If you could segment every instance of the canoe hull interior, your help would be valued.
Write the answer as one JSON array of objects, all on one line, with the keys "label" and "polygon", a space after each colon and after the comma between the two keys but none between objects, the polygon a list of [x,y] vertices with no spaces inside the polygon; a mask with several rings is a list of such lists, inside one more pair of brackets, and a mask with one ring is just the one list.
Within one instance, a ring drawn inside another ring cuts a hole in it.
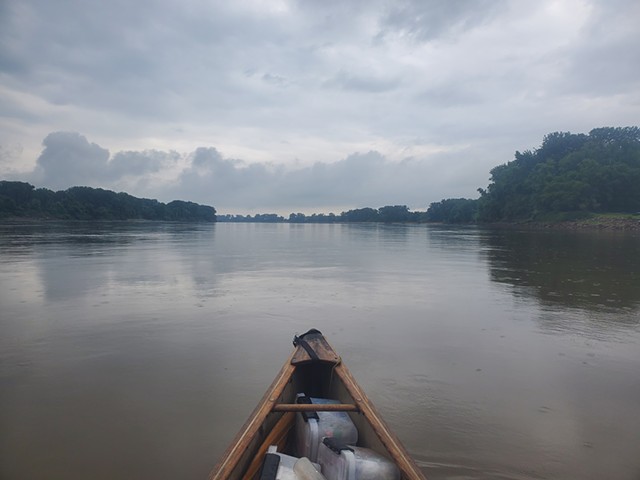
[{"label": "canoe hull interior", "polygon": [[293,428],[296,413],[291,411],[302,407],[296,406],[296,395],[304,392],[307,396],[339,400],[341,405],[326,408],[337,408],[347,410],[358,431],[358,445],[369,448],[392,460],[400,470],[404,480],[426,480],[397,438],[389,429],[344,364],[331,348],[319,332],[307,337],[307,346],[319,353],[318,358],[312,359],[306,349],[298,345],[284,365],[247,421],[240,430],[210,475],[210,480],[252,480],[259,472],[266,449],[269,444],[277,444],[280,451],[290,452],[294,449]]}]

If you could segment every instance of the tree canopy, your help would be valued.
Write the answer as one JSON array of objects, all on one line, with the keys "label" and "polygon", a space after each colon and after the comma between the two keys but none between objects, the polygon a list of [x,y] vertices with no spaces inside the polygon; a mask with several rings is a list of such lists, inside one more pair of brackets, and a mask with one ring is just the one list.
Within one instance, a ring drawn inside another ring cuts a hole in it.
[{"label": "tree canopy", "polygon": [[377,209],[367,207],[340,212],[339,216],[332,213],[327,215],[323,214],[313,214],[309,216],[301,213],[292,213],[289,217],[289,223],[364,223],[371,222],[394,223],[419,222],[424,220],[424,212],[411,212],[406,205],[395,205],[391,206],[384,206]]},{"label": "tree canopy", "polygon": [[640,211],[640,129],[636,127],[594,128],[588,135],[565,132],[554,132],[545,136],[541,146],[533,151],[516,152],[514,160],[506,164],[497,166],[491,170],[490,183],[486,190],[480,189],[480,197],[478,205],[478,220],[488,222],[536,219],[547,214],[557,212],[608,212],[631,213]]},{"label": "tree canopy", "polygon": [[344,211],[337,215],[333,213],[326,214],[322,213],[315,213],[308,215],[301,213],[291,213],[287,219],[281,216],[274,214],[238,215],[218,215],[218,221],[223,222],[244,222],[277,223],[285,222],[290,223],[365,223],[370,222],[397,223],[416,222],[425,221],[425,212],[413,212],[405,205],[395,205],[391,206],[384,206],[377,209],[368,207]]},{"label": "tree canopy", "polygon": [[56,192],[42,188],[36,188],[27,182],[0,181],[0,217],[30,217],[81,220],[127,220],[132,219],[182,221],[197,221],[216,222],[216,212],[214,208],[196,203],[176,200],[166,204],[150,199],[138,198],[125,193],[119,193],[98,188],[82,187],[73,187],[66,190]]},{"label": "tree canopy", "polygon": [[476,221],[478,204],[477,200],[461,198],[453,198],[451,199],[445,199],[438,202],[431,203],[426,213],[425,218],[427,222],[454,223],[471,223]]}]

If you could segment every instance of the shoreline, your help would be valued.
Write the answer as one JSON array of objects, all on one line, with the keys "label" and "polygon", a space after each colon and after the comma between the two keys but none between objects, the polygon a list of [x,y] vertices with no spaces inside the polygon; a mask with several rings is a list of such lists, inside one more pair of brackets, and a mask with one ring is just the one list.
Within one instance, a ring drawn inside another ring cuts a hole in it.
[{"label": "shoreline", "polygon": [[593,218],[580,220],[553,221],[549,222],[539,221],[535,221],[519,223],[505,223],[493,224],[497,226],[542,229],[575,230],[594,230],[617,231],[640,232],[640,216],[636,217],[617,217],[597,216]]},{"label": "shoreline", "polygon": [[5,224],[56,223],[192,223],[272,223],[295,224],[381,224],[444,225],[467,226],[471,225],[501,228],[514,228],[538,230],[543,229],[574,230],[595,230],[618,231],[640,232],[640,215],[632,216],[616,216],[598,215],[592,218],[577,220],[533,221],[510,222],[474,223],[413,222],[301,222],[237,222],[193,220],[155,220],[134,218],[130,219],[66,219],[46,217],[0,217],[0,223]]}]

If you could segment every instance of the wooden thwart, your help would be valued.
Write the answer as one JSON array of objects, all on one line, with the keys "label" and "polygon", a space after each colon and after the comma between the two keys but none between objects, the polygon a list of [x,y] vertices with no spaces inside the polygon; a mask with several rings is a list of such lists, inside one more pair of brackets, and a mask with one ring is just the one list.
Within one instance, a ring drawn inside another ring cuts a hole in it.
[{"label": "wooden thwart", "polygon": [[281,403],[274,405],[272,412],[314,412],[320,411],[329,412],[358,412],[359,410],[358,406],[353,404],[285,404]]}]

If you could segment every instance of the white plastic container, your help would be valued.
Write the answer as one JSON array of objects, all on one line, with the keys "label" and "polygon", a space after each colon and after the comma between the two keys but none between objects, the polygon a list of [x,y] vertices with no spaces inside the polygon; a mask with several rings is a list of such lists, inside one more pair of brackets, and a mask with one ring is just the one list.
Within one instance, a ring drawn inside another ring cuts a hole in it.
[{"label": "white plastic container", "polygon": [[[356,444],[358,439],[358,434],[357,429],[349,416],[346,412],[316,412],[311,415],[304,413],[298,413],[296,416],[296,444],[298,456],[308,458],[313,462],[317,462],[317,454],[319,445],[325,437],[334,438],[340,443],[351,444]],[[298,394],[299,402],[318,404],[336,404],[341,402],[336,400],[307,397],[302,394]]]},{"label": "white plastic container", "polygon": [[354,446],[341,446],[330,439],[325,439],[320,445],[318,451],[318,462],[321,466],[323,474],[327,480],[400,480],[401,476],[399,469],[395,464],[385,457],[370,449]]},{"label": "white plastic container", "polygon": [[326,480],[324,476],[320,472],[320,466],[309,461],[309,458],[303,457],[296,461],[294,465],[293,470],[298,480]]},{"label": "white plastic container", "polygon": [[280,480],[323,480],[324,477],[320,474],[321,468],[319,464],[310,462],[306,457],[301,459],[278,452],[276,446],[270,446],[267,451],[267,455],[275,455],[279,457],[275,471],[275,477],[271,474],[265,472],[266,466],[269,460],[265,456],[265,462],[263,466],[263,471],[260,478]]}]

